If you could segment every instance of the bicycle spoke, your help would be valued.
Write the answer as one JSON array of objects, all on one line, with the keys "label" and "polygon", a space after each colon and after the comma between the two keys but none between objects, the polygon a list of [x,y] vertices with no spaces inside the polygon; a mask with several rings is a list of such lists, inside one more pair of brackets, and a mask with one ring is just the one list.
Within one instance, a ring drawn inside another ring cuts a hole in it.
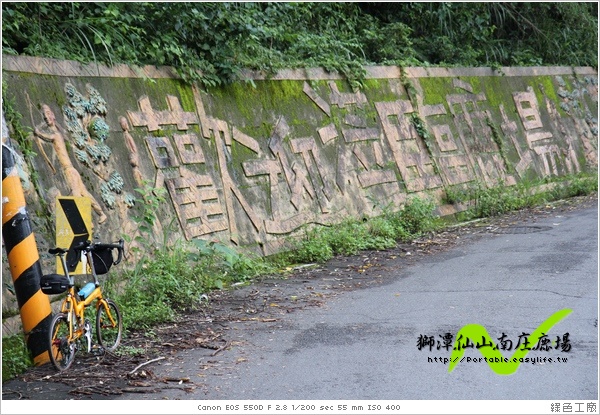
[{"label": "bicycle spoke", "polygon": [[52,321],[49,339],[49,353],[51,361],[58,371],[63,371],[69,368],[73,361],[76,350],[74,342],[70,340],[69,320],[66,314],[61,313],[54,316]]},{"label": "bicycle spoke", "polygon": [[120,342],[122,334],[122,322],[120,310],[112,300],[106,300],[107,307],[101,305],[98,309],[96,319],[96,331],[98,342],[105,350],[114,351]]}]

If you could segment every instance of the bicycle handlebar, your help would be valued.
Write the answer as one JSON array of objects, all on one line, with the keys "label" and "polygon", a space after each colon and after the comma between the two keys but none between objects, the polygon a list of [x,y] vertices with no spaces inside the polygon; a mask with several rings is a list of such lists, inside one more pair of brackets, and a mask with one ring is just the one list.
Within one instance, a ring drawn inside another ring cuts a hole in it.
[{"label": "bicycle handlebar", "polygon": [[117,265],[122,261],[124,249],[124,240],[120,239],[118,243],[109,244],[103,243],[92,243],[92,241],[88,240],[84,242],[81,242],[76,246],[73,249],[82,251],[87,250],[93,251],[97,249],[118,249],[118,257],[114,264]]}]

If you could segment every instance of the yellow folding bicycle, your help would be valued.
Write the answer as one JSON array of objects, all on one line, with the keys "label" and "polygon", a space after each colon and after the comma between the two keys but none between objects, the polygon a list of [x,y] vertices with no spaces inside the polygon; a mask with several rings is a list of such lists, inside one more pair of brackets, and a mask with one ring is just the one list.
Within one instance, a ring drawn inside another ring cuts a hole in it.
[{"label": "yellow folding bicycle", "polygon": [[[122,332],[122,317],[118,305],[112,300],[104,297],[97,275],[107,274],[112,265],[120,263],[123,257],[124,243],[122,238],[117,244],[92,243],[91,241],[82,242],[71,250],[56,248],[49,249],[49,253],[60,257],[64,275],[58,274],[50,274],[42,276],[40,283],[42,292],[49,295],[67,292],[59,313],[54,316],[50,326],[48,346],[50,360],[57,370],[63,371],[69,368],[74,360],[75,354],[85,340],[84,346],[89,353],[92,349],[92,331],[90,322],[85,316],[86,308],[95,301],[96,319],[95,331],[100,351],[114,351],[120,343]],[[69,270],[73,271],[80,261],[84,261],[88,273],[92,275],[94,282],[90,282],[77,291],[75,289],[74,279]],[[115,262],[113,253],[114,248],[118,250],[118,257]]]}]

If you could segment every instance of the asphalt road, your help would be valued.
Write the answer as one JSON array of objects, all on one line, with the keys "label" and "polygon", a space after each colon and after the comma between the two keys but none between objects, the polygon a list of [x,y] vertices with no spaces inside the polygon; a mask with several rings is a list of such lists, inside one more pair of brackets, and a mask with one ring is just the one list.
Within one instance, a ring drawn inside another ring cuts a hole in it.
[{"label": "asphalt road", "polygon": [[[203,386],[190,392],[165,389],[159,394],[138,395],[124,394],[117,399],[148,399],[271,400],[329,399],[360,400],[479,399],[598,400],[598,224],[597,207],[553,214],[532,224],[490,232],[473,243],[460,245],[444,253],[425,258],[417,264],[403,268],[383,285],[347,292],[327,300],[324,307],[302,310],[280,321],[256,323],[254,330],[233,324],[229,332],[234,340],[228,349],[213,357],[214,351],[203,349],[186,350],[151,368],[155,374],[186,377]],[[543,359],[536,363],[522,363],[512,375],[495,374],[485,362],[465,361],[483,357],[478,349],[467,349],[462,362],[449,374],[448,365],[433,359],[450,358],[451,351],[437,348],[437,342],[446,332],[454,335],[466,324],[484,325],[494,342],[503,335],[514,343],[512,349],[502,351],[503,356],[512,357],[521,333],[531,333],[554,313],[563,309],[572,309],[571,313],[545,333],[552,342],[553,349],[532,351],[525,357]],[[436,343],[432,350],[417,348],[419,336],[433,336]],[[569,352],[554,348],[557,335],[562,341],[568,332]]]}]

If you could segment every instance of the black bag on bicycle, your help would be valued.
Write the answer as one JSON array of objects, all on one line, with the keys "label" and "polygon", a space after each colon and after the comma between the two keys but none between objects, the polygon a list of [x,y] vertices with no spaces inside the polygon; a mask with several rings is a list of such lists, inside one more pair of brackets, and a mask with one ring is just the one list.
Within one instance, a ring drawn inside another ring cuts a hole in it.
[{"label": "black bag on bicycle", "polygon": [[66,276],[58,274],[48,274],[42,276],[40,280],[40,284],[42,292],[47,295],[60,294],[68,290],[69,285],[69,280]]},{"label": "black bag on bicycle", "polygon": [[96,249],[92,252],[93,264],[97,275],[102,275],[108,273],[111,267],[114,263],[112,248],[100,248]]}]

